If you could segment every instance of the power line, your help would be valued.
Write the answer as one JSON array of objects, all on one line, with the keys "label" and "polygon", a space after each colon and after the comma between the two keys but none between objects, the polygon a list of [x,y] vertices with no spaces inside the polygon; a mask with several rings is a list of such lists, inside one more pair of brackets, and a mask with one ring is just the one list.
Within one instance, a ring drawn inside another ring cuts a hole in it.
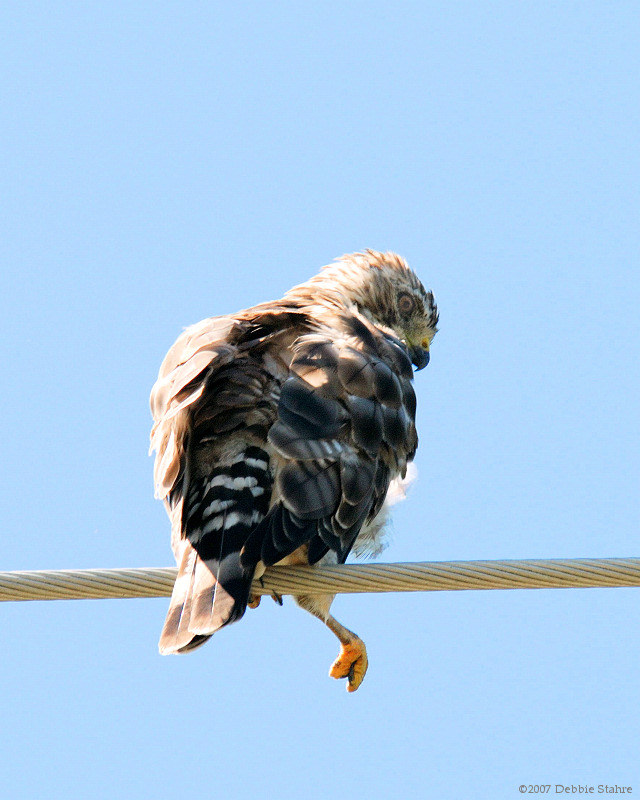
[{"label": "power line", "polygon": [[[620,558],[616,559],[568,559],[432,562],[381,564],[355,564],[324,567],[270,567],[260,581],[255,581],[252,590],[254,594],[364,593],[369,592],[422,591],[540,588],[640,587],[640,558]],[[0,601],[161,597],[170,595],[177,572],[176,568],[132,568],[47,571],[0,572]]]}]

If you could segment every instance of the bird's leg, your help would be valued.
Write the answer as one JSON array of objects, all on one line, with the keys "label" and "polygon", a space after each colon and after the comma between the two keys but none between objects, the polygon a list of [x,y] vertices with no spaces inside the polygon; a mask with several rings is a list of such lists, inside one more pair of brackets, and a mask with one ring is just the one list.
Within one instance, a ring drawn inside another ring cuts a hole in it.
[{"label": "bird's leg", "polygon": [[[260,604],[261,599],[261,595],[251,593],[248,599],[247,606],[252,609],[257,608]],[[283,605],[283,600],[282,596],[274,591],[272,591],[271,596],[274,601],[277,604],[281,606]],[[264,588],[264,584],[262,576],[257,576],[253,579],[258,579]]]},{"label": "bird's leg", "polygon": [[[247,604],[249,608],[253,609],[257,608],[260,604],[261,599],[261,595],[259,594],[250,593]],[[256,568],[254,575],[254,581],[258,580],[263,588],[264,586],[263,576],[264,572],[264,566],[260,563]]]},{"label": "bird's leg", "polygon": [[328,612],[334,597],[333,595],[306,595],[295,597],[297,604],[318,618],[334,633],[341,643],[341,652],[330,668],[329,675],[335,679],[348,678],[347,691],[352,692],[356,691],[362,682],[367,671],[368,661],[365,644],[357,635],[342,625]]},{"label": "bird's leg", "polygon": [[352,692],[357,690],[362,682],[367,671],[368,661],[365,644],[358,636],[339,623],[333,616],[329,615],[325,621],[328,628],[337,636],[341,643],[341,652],[330,668],[329,675],[337,679],[348,677],[347,691]]}]

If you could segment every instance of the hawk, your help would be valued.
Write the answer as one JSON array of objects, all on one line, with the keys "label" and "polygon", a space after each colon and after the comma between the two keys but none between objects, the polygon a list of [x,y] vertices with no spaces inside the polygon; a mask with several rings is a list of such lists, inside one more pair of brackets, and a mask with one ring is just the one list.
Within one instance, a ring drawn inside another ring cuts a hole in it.
[{"label": "hawk", "polygon": [[[387,511],[386,500],[392,482],[402,480],[417,449],[412,363],[419,370],[429,362],[429,347],[437,329],[438,314],[434,299],[400,255],[369,250],[341,257],[276,302],[267,302],[231,315],[209,318],[186,329],[166,355],[150,397],[154,423],[150,449],[155,451],[156,496],[164,500],[172,525],[172,548],[179,568],[159,646],[161,654],[184,653],[201,645],[220,628],[242,618],[247,606],[256,607],[260,597],[251,597],[251,583],[273,564],[343,564],[351,550],[377,554]],[[329,671],[333,678],[346,678],[348,692],[358,689],[368,668],[365,643],[329,614],[334,595],[296,596],[295,602],[325,623],[341,642],[341,652]]]}]

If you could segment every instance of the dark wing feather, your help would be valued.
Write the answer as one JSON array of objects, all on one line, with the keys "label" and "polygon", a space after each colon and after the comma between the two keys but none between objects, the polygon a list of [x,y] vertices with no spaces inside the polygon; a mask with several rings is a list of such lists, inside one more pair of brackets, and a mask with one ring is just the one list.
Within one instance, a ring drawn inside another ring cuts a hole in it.
[{"label": "dark wing feather", "polygon": [[403,471],[416,446],[414,412],[404,400],[412,397],[410,363],[402,345],[361,320],[352,324],[352,336],[345,337],[316,334],[303,337],[296,344],[289,377],[282,387],[276,419],[268,434],[268,440],[274,451],[276,501],[266,517],[251,534],[242,552],[242,564],[251,565],[260,559],[267,565],[277,563],[302,545],[307,543],[309,563],[315,563],[330,550],[336,551],[338,561],[344,561],[363,525],[380,511],[392,475]]}]

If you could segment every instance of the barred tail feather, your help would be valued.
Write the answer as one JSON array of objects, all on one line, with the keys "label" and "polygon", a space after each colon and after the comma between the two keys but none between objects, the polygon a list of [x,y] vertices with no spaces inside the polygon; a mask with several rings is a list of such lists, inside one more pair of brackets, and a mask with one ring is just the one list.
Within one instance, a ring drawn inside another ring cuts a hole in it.
[{"label": "barred tail feather", "polygon": [[210,635],[223,626],[239,620],[245,612],[249,596],[254,571],[240,568],[239,553],[235,551],[222,559],[210,559],[206,561],[198,559],[194,584],[190,626],[192,632],[202,635]]},{"label": "barred tail feather", "polygon": [[248,447],[225,464],[219,464],[205,476],[190,480],[180,515],[174,518],[174,538],[178,543],[174,548],[183,548],[182,553],[178,551],[179,569],[167,617],[160,641],[160,653],[184,652],[197,646],[222,627],[241,618],[246,609],[256,564],[241,563],[240,552],[254,528],[259,525],[267,510],[271,489],[267,454],[258,447]]},{"label": "barred tail feather", "polygon": [[192,603],[192,590],[197,558],[197,553],[188,545],[184,550],[177,577],[174,585],[169,608],[159,642],[159,650],[161,654],[170,654],[179,652],[191,643],[193,635],[189,629]]},{"label": "barred tail feather", "polygon": [[[192,547],[187,546],[182,560],[159,643],[160,653],[164,655],[191,651],[202,644],[220,628],[241,618],[246,609],[254,570],[248,571],[240,567],[238,554],[230,554],[221,561],[217,559],[203,560]],[[232,569],[234,560],[239,570]]]}]

